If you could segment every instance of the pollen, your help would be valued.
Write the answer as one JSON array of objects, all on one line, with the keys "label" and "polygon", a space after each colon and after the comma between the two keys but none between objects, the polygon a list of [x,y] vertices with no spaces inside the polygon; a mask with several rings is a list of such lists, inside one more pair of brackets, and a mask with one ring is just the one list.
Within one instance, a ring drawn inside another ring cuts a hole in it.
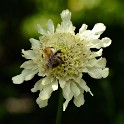
[{"label": "pollen", "polygon": [[[56,54],[62,59],[63,63],[56,67],[55,68],[47,69],[47,71],[46,75],[49,76],[62,77],[66,77],[68,75],[78,75],[79,73],[79,68],[82,68],[84,64],[85,64],[87,60],[86,55],[88,51],[85,48],[85,46],[83,46],[83,41],[82,41],[77,37],[70,33],[55,33],[55,34],[47,36],[47,37],[41,40],[42,41],[43,41],[41,45],[41,49],[43,49],[47,47],[55,48],[57,52],[58,51],[62,51],[61,52]],[[44,63],[44,68],[46,69],[45,65]]]}]

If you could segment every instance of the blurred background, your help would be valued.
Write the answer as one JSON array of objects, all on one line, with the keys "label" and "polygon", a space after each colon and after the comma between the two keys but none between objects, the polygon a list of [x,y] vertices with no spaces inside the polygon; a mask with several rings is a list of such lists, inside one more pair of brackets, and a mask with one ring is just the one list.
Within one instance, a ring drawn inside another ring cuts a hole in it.
[{"label": "blurred background", "polygon": [[99,22],[106,24],[107,29],[101,36],[101,38],[106,36],[112,38],[112,43],[109,47],[104,49],[103,56],[107,58],[107,65],[110,69],[110,75],[105,79],[96,80],[89,77],[91,76],[84,75],[85,80],[90,88],[94,95],[93,97],[88,93],[84,93],[85,100],[85,104],[79,108],[75,107],[72,101],[69,104],[69,105],[64,113],[63,111],[62,124],[72,123],[70,124],[124,124],[124,70],[124,4],[124,0],[53,0],[55,1],[49,0],[2,0],[0,3],[0,124],[6,124],[10,123],[15,124],[32,124],[36,123],[47,124],[55,124],[55,120],[56,116],[58,100],[58,91],[54,92],[50,98],[48,106],[42,109],[39,108],[35,101],[38,96],[38,93],[31,93],[30,89],[34,86],[35,82],[40,79],[37,75],[30,81],[25,82],[20,85],[13,85],[11,78],[16,75],[21,73],[20,65],[26,60],[21,57],[21,48],[26,50],[30,49],[30,45],[29,38],[34,38],[38,39],[39,35],[37,32],[36,26],[38,23],[45,27],[47,20],[51,17],[56,27],[57,23],[61,23],[60,14],[64,9],[69,9],[72,13],[72,21],[76,29],[76,34],[83,23],[89,25],[88,29],[92,29],[94,25]]}]

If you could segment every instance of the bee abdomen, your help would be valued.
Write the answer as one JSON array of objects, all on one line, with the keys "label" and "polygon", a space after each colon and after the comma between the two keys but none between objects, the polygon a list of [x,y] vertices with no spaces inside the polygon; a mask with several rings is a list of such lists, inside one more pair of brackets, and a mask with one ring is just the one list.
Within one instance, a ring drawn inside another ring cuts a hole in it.
[{"label": "bee abdomen", "polygon": [[47,63],[46,62],[46,66],[49,68],[53,68],[56,67],[64,62],[62,60],[59,56],[53,55],[49,58],[49,59]]}]

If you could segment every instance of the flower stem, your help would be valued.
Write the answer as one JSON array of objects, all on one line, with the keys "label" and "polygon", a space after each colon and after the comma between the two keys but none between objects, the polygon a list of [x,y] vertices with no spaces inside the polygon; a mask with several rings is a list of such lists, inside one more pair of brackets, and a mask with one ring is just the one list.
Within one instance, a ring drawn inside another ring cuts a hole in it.
[{"label": "flower stem", "polygon": [[56,124],[61,124],[61,120],[63,109],[63,104],[64,98],[62,94],[62,89],[60,87],[59,100],[58,107],[56,120]]}]

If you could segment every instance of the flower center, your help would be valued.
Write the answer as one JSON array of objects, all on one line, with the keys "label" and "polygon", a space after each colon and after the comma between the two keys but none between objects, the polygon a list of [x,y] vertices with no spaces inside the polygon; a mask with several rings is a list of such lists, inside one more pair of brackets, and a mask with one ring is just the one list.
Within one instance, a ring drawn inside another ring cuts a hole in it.
[{"label": "flower center", "polygon": [[[87,62],[87,51],[88,51],[81,40],[76,36],[72,34],[68,33],[55,33],[55,34],[47,36],[48,37],[41,37],[40,39],[42,42],[41,47],[42,51],[47,48],[54,48],[55,50],[54,56],[50,56],[50,58],[48,60],[47,64],[44,61],[44,67],[47,76],[54,76],[59,78],[60,77],[64,77],[77,75],[78,76],[80,72],[79,71],[80,69],[84,67],[86,62]],[[49,68],[46,66],[48,65],[46,64],[53,65],[54,63],[52,62],[57,62],[57,61],[61,62],[57,64],[57,66]],[[42,59],[44,59],[43,57]]]}]

